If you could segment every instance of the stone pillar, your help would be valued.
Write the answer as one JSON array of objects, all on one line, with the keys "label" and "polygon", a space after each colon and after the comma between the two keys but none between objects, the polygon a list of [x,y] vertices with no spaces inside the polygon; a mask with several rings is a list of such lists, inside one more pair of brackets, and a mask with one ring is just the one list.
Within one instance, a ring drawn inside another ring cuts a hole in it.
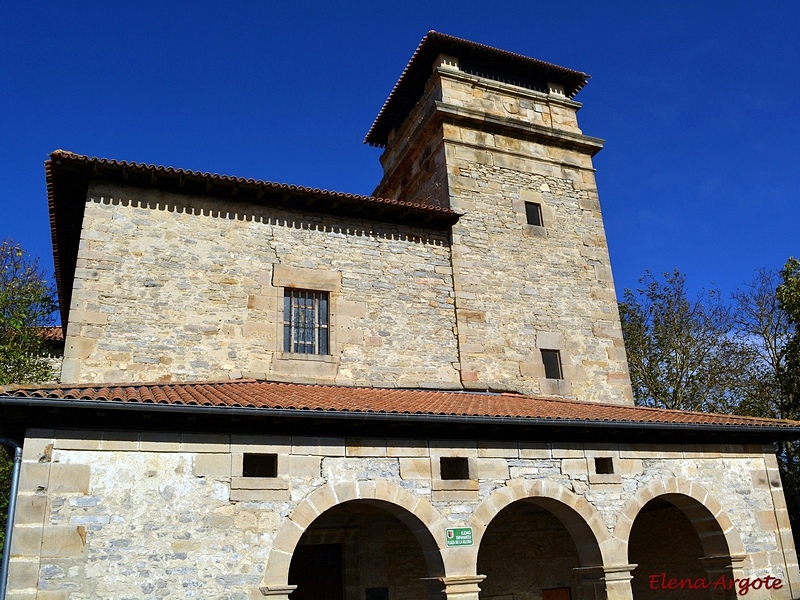
[{"label": "stone pillar", "polygon": [[[289,600],[289,595],[296,589],[297,585],[266,585],[260,587],[259,590],[261,597],[265,596],[273,600]],[[254,594],[253,598],[259,597]]]},{"label": "stone pillar", "polygon": [[[746,558],[745,554],[739,555],[729,555],[705,557],[700,557],[699,562],[706,572],[706,578],[712,585],[722,577],[727,581],[744,577],[743,564]],[[723,587],[712,588],[710,597],[714,600],[725,600],[734,599],[738,596],[735,588],[728,590]],[[748,593],[754,598],[758,598],[758,590],[754,590]],[[770,596],[767,592],[766,597]]]},{"label": "stone pillar", "polygon": [[479,600],[479,596],[480,588],[478,584],[485,580],[486,575],[476,575],[472,576],[461,576],[441,577],[423,578],[422,581],[428,585],[429,591],[429,600]]},{"label": "stone pillar", "polygon": [[573,569],[580,577],[584,598],[592,600],[633,600],[631,584],[633,577],[632,570],[636,568],[637,564],[590,567],[580,567]]}]

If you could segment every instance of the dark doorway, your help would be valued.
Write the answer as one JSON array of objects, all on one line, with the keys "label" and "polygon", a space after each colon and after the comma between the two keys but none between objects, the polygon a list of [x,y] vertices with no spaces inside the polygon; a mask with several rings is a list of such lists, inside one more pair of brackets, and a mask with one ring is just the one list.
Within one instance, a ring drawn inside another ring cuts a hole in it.
[{"label": "dark doorway", "polygon": [[479,550],[476,572],[487,575],[481,585],[480,598],[541,598],[545,600],[569,600],[571,587],[579,584],[573,570],[581,565],[577,548],[570,532],[552,512],[532,500],[522,500],[509,505],[497,514],[486,529]]},{"label": "dark doorway", "polygon": [[[637,514],[631,529],[628,547],[629,562],[638,565],[633,572],[632,591],[634,600],[686,600],[697,599],[736,600],[736,590],[704,589],[703,585],[713,583],[719,575],[708,573],[702,565],[704,556],[724,556],[728,554],[727,546],[721,528],[707,508],[692,498],[678,494],[670,494],[650,500]],[[682,585],[679,589],[669,588],[665,582],[673,579]],[[708,545],[707,552],[702,542]],[[702,531],[702,540],[698,531]]]},{"label": "dark doorway", "polygon": [[343,559],[342,544],[306,544],[296,546],[293,556],[288,577],[289,583],[298,586],[290,595],[291,600],[344,600]]}]

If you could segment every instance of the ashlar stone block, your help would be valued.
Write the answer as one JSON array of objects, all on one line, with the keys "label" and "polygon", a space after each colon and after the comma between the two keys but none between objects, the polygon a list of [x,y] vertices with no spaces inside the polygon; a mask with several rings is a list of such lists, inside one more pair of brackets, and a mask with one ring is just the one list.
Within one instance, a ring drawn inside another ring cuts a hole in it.
[{"label": "ashlar stone block", "polygon": [[195,477],[205,477],[222,480],[230,480],[232,472],[232,461],[231,454],[197,454],[194,460],[193,467],[193,473]]},{"label": "ashlar stone block", "polygon": [[427,458],[399,458],[400,473],[401,479],[425,479],[430,480],[432,475],[431,470],[431,461]]},{"label": "ashlar stone block", "polygon": [[91,470],[89,465],[77,464],[69,464],[55,463],[51,466],[48,489],[52,493],[59,492],[88,494],[90,489],[90,480]]},{"label": "ashlar stone block", "polygon": [[47,526],[43,528],[42,536],[41,557],[63,557],[67,558],[80,556],[83,552],[84,544],[84,538],[79,530],[81,526],[76,527],[72,526]]}]

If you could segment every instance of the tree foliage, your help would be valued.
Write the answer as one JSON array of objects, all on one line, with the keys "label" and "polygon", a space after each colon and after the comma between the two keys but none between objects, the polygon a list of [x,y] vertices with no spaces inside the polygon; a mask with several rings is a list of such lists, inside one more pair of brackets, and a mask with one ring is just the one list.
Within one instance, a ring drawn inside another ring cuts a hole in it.
[{"label": "tree foliage", "polygon": [[729,410],[734,400],[738,370],[744,368],[746,358],[741,348],[730,336],[733,325],[732,313],[716,291],[703,292],[693,301],[686,293],[685,276],[677,271],[663,274],[663,280],[656,279],[649,271],[640,280],[641,287],[635,292],[627,288],[624,293],[624,300],[619,307],[634,395],[639,404],[659,408],[693,410]]},{"label": "tree foliage", "polygon": [[42,327],[52,324],[56,303],[52,287],[38,265],[38,261],[30,258],[19,245],[10,240],[4,240],[0,246],[0,384],[24,383],[48,381],[52,378],[52,367],[46,355],[47,342],[42,334]]},{"label": "tree foliage", "polygon": [[[694,301],[688,298],[681,272],[666,273],[660,281],[648,272],[639,282],[643,285],[635,292],[626,289],[620,312],[635,400],[640,405],[689,410],[704,410],[783,419],[800,420],[800,261],[791,258],[779,273],[767,270],[758,271],[750,281],[733,294],[730,305],[715,291],[700,294]],[[778,442],[776,449],[791,521],[796,536],[800,536],[800,442]]]},{"label": "tree foliage", "polygon": [[749,359],[747,368],[741,375],[736,412],[774,418],[791,418],[796,412],[793,407],[790,380],[791,370],[789,364],[790,347],[795,329],[789,314],[782,306],[777,293],[781,279],[777,271],[759,270],[752,280],[733,294],[734,310],[734,331],[743,347],[747,349]]},{"label": "tree foliage", "polygon": [[784,386],[784,391],[795,410],[798,417],[800,417],[800,261],[795,258],[790,258],[781,272],[781,284],[777,287],[776,294],[782,308],[786,313],[793,327],[787,345],[786,361],[787,365],[785,378],[783,382]]},{"label": "tree foliage", "polygon": [[[778,377],[777,394],[779,401],[780,417],[800,420],[800,261],[790,257],[780,274],[780,283],[777,287],[775,295],[788,325],[784,339],[783,352],[783,363]],[[800,441],[778,443],[778,458],[781,471],[784,490],[795,537],[800,536]]]},{"label": "tree foliage", "polygon": [[[10,240],[4,240],[0,245],[0,384],[26,383],[48,381],[53,376],[51,363],[47,356],[47,341],[42,334],[42,327],[52,324],[56,305],[55,296],[52,287],[38,265],[37,260],[31,259],[19,245]],[[12,462],[5,449],[0,449],[0,550],[3,546]]]}]

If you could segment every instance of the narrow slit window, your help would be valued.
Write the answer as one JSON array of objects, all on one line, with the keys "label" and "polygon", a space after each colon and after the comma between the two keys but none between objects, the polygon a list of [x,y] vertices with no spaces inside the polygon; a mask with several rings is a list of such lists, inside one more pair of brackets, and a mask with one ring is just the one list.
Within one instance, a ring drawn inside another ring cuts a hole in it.
[{"label": "narrow slit window", "polygon": [[442,457],[440,460],[440,471],[442,480],[462,480],[469,479],[469,472],[468,459],[460,457]]},{"label": "narrow slit window", "polygon": [[318,354],[325,355],[329,353],[329,297],[327,292],[296,289],[286,289],[284,297],[284,352],[304,354]]},{"label": "narrow slit window", "polygon": [[542,226],[543,224],[542,219],[542,215],[541,204],[537,203],[529,202],[525,202],[525,209],[527,222],[529,225]]},{"label": "narrow slit window", "polygon": [[561,367],[560,350],[541,349],[542,360],[545,368],[545,377],[549,379],[563,379],[562,366]]},{"label": "narrow slit window", "polygon": [[277,477],[278,473],[277,462],[277,454],[268,454],[246,453],[243,456],[243,477]]},{"label": "narrow slit window", "polygon": [[613,459],[610,457],[597,457],[594,459],[595,465],[595,470],[596,474],[614,474]]}]

